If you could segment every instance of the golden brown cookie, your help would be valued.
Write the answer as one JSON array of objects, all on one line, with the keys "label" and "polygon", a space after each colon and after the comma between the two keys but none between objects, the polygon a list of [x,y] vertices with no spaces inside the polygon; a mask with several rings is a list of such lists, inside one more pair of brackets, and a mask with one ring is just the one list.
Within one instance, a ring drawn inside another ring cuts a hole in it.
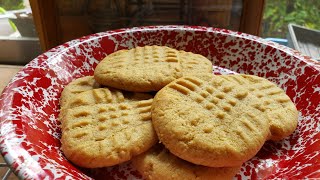
[{"label": "golden brown cookie", "polygon": [[193,164],[177,157],[172,154],[160,144],[158,144],[146,152],[133,158],[132,162],[134,167],[140,172],[145,179],[150,180],[174,180],[178,179],[189,180],[223,180],[232,179],[235,175],[240,169],[240,167],[229,167],[215,168],[198,165]]},{"label": "golden brown cookie", "polygon": [[79,166],[89,168],[93,168],[110,166],[130,160],[134,156],[146,151],[158,141],[151,122],[151,105],[153,100],[151,95],[145,94],[124,92],[117,90],[105,88],[100,88],[83,92],[75,96],[70,103],[62,122],[62,136],[61,140],[63,153],[70,161]]},{"label": "golden brown cookie", "polygon": [[82,92],[93,89],[99,88],[102,86],[96,82],[93,76],[86,76],[74,80],[69,83],[69,84],[65,86],[61,94],[60,101],[60,106],[63,107],[71,100],[75,97],[74,96]]},{"label": "golden brown cookie", "polygon": [[269,135],[269,122],[264,112],[262,113],[264,107],[257,97],[249,93],[249,90],[227,79],[218,76],[208,75],[208,78],[203,80],[192,76],[179,78],[162,89],[156,95],[152,107],[152,118],[153,124],[159,139],[173,154],[183,159],[196,164],[213,167],[228,167],[241,166],[241,164],[254,156],[260,149]]},{"label": "golden brown cookie", "polygon": [[68,108],[67,105],[74,97],[75,96],[80,93],[89,90],[99,88],[102,86],[96,82],[93,76],[86,76],[74,80],[69,83],[69,84],[65,86],[61,94],[60,101],[60,110],[59,119],[61,120],[63,115],[64,115],[66,109]]},{"label": "golden brown cookie", "polygon": [[143,47],[138,47],[128,50],[121,50],[113,53],[102,60],[97,66],[94,73],[94,76],[97,82],[104,85],[129,91],[140,92],[144,92],[157,91],[172,81],[185,75],[201,73],[212,73],[212,65],[209,60],[201,55],[194,54],[189,52],[180,51],[164,46],[147,46]]},{"label": "golden brown cookie", "polygon": [[220,77],[226,78],[248,89],[250,93],[254,95],[263,103],[265,107],[264,112],[267,116],[270,122],[270,129],[271,135],[269,139],[274,140],[280,140],[288,136],[293,133],[297,126],[298,120],[298,112],[294,104],[291,100],[281,88],[277,87],[277,85],[268,80],[264,78],[252,75],[247,75],[241,74],[239,75],[223,75]]}]

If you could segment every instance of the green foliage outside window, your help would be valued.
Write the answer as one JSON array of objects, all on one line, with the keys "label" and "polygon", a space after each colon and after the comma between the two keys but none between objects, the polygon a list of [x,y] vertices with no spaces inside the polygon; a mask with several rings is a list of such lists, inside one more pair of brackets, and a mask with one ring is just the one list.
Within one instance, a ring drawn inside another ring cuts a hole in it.
[{"label": "green foliage outside window", "polygon": [[23,0],[0,0],[0,7],[1,7],[6,10],[8,11],[9,10],[14,10],[23,9],[24,7],[24,5]]},{"label": "green foliage outside window", "polygon": [[263,18],[263,24],[262,37],[270,37],[285,38],[287,34],[288,30],[288,24],[291,23],[307,27],[307,28],[316,29],[320,30],[320,0],[266,0],[266,3]]},{"label": "green foliage outside window", "polygon": [[[9,23],[12,29],[15,31],[17,30],[17,28],[14,23],[10,20],[9,19]],[[0,9],[0,14],[5,14],[6,13],[5,8],[4,10],[1,6]]]},{"label": "green foliage outside window", "polygon": [[[23,1],[24,0],[0,0],[0,14],[4,14],[7,12],[5,11],[12,10],[17,10],[25,8]],[[9,23],[11,27],[15,32],[17,29],[14,23],[10,20],[9,19]]]}]

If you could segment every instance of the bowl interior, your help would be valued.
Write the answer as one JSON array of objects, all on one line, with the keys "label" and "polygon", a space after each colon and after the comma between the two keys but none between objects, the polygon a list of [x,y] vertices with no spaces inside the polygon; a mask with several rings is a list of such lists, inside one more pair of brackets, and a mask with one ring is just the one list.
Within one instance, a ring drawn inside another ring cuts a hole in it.
[{"label": "bowl interior", "polygon": [[[219,67],[217,72],[226,73],[232,72],[258,75],[274,82],[283,89],[296,105],[300,113],[298,128],[291,136],[282,141],[276,142],[267,142],[255,157],[243,165],[236,177],[241,178],[291,178],[320,177],[320,154],[319,130],[320,110],[320,70],[319,65],[289,48],[249,35],[231,31],[213,28],[178,26],[154,26],[119,30],[100,33],[80,38],[57,47],[39,56],[31,62],[15,76],[3,92],[0,101],[0,114],[1,132],[0,147],[2,154],[20,178],[41,178],[47,176],[54,178],[81,178],[86,179],[90,176],[102,172],[98,170],[87,170],[76,167],[67,161],[60,149],[60,140],[61,132],[57,118],[59,113],[59,98],[63,87],[75,78],[93,74],[95,68],[99,61],[112,52],[122,49],[129,49],[137,46],[154,45],[165,45],[177,49],[201,54],[212,60],[214,66]],[[102,170],[105,177],[114,178],[124,177],[141,178],[137,172],[130,167],[130,163]]]}]

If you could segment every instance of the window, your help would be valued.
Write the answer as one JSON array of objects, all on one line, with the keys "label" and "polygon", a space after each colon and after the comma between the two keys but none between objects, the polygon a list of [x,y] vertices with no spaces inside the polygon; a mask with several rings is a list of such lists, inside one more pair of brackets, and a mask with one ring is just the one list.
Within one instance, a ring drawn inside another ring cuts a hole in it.
[{"label": "window", "polygon": [[320,0],[266,0],[265,8],[263,16],[262,33],[262,37],[286,38],[288,34],[288,24],[291,23],[306,27],[307,28],[320,30]]},{"label": "window", "polygon": [[286,45],[299,51],[304,54],[309,56],[316,60],[320,61],[320,1],[318,0],[267,0],[265,6],[263,18],[262,31],[262,37],[266,37],[281,44]]},{"label": "window", "polygon": [[28,0],[0,0],[0,48],[0,64],[18,64],[22,65],[27,63],[41,53],[39,41],[35,28],[33,21],[33,18],[30,6]]}]

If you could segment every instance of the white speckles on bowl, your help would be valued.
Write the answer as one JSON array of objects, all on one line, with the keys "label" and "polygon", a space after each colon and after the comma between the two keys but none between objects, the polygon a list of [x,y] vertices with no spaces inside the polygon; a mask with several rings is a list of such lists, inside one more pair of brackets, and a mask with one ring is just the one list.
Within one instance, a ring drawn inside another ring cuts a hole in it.
[{"label": "white speckles on bowl", "polygon": [[320,135],[319,130],[320,122],[320,64],[292,49],[250,35],[221,29],[201,27],[179,26],[154,26],[152,27],[141,27],[104,32],[74,40],[52,49],[33,60],[18,73],[4,90],[0,98],[0,123],[1,127],[0,146],[1,153],[19,177],[29,179],[39,178],[78,179],[87,179],[98,174],[110,179],[134,178],[138,179],[142,177],[127,163],[100,171],[81,169],[71,164],[63,155],[60,149],[60,132],[59,123],[57,119],[59,111],[58,101],[63,87],[73,79],[87,75],[92,75],[95,67],[99,61],[107,55],[117,50],[147,45],[166,45],[178,49],[201,54],[211,59],[216,68],[214,74],[241,73],[252,74],[264,77],[278,84],[278,86],[284,89],[296,105],[300,113],[298,128],[293,135],[280,142],[267,142],[259,153],[252,159],[243,165],[236,178],[266,179],[279,178],[297,179],[302,178],[320,178]]}]

